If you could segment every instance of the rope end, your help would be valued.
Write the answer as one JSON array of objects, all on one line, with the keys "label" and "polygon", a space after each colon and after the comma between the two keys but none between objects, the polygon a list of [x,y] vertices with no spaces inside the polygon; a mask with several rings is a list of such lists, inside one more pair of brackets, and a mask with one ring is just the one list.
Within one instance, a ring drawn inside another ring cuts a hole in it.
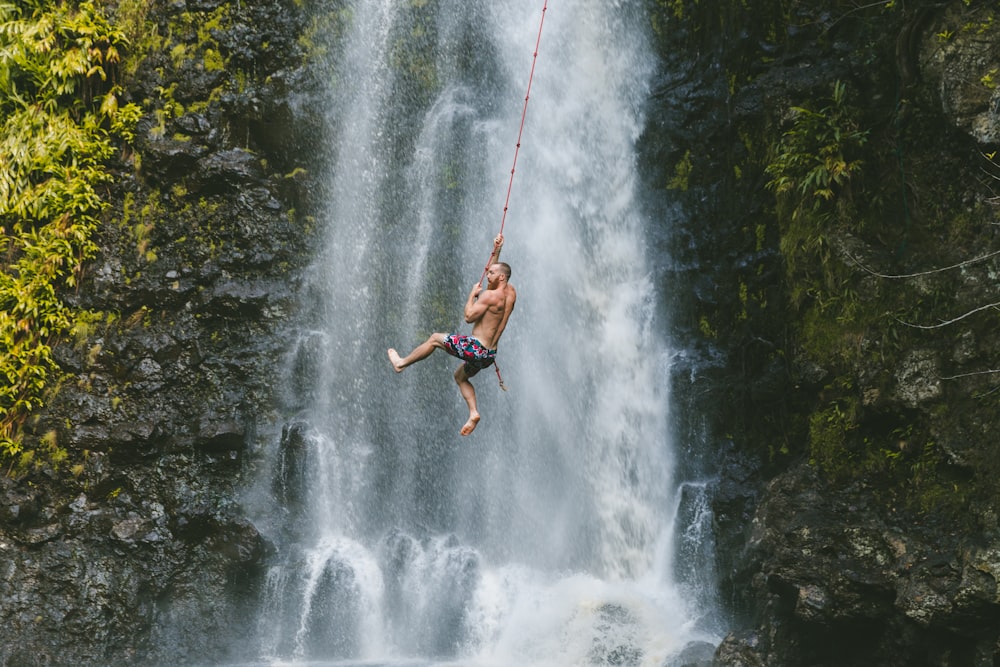
[{"label": "rope end", "polygon": [[493,366],[496,373],[499,385],[502,390],[506,392],[507,388],[504,383],[499,369],[498,365],[494,362]]}]

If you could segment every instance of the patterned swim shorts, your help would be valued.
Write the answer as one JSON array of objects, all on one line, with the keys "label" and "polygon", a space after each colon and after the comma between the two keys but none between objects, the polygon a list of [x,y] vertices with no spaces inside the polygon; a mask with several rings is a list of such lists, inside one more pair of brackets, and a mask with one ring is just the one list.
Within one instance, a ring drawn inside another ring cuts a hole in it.
[{"label": "patterned swim shorts", "polygon": [[478,339],[471,336],[458,334],[446,334],[443,340],[445,350],[451,355],[465,361],[465,372],[468,377],[472,377],[481,370],[493,364],[497,351],[485,348]]}]

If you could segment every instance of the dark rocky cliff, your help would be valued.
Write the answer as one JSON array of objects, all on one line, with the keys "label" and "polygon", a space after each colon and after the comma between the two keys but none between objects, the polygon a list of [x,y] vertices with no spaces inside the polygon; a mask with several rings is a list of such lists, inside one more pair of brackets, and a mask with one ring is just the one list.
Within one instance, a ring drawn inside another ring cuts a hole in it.
[{"label": "dark rocky cliff", "polygon": [[[1000,54],[995,1],[859,5],[825,2],[697,3],[649,1],[665,64],[652,96],[643,157],[655,214],[688,221],[658,238],[675,336],[690,343],[690,366],[677,371],[676,392],[690,415],[712,415],[713,451],[700,454],[687,442],[687,464],[719,473],[715,503],[721,589],[734,629],[715,657],[718,665],[994,665],[998,659],[1000,548],[996,511],[999,459],[989,430],[997,413],[997,322],[989,309],[939,329],[916,329],[995,303],[996,259],[964,264],[996,248],[995,161]],[[133,152],[121,154],[98,258],[89,266],[76,302],[117,316],[80,347],[61,346],[58,359],[71,378],[27,435],[37,440],[52,432],[84,468],[75,476],[41,467],[1,481],[0,665],[191,664],[241,659],[241,639],[256,631],[246,613],[262,579],[267,546],[238,506],[257,443],[276,440],[258,427],[279,422],[273,377],[294,312],[298,270],[307,263],[323,145],[322,94],[307,63],[318,7],[284,1],[156,0],[138,20],[136,69],[125,86],[145,111]],[[870,134],[856,157],[864,165],[833,193],[835,204],[803,207],[767,188],[767,172],[800,106],[824,115],[836,82],[844,83],[853,123]],[[123,17],[134,2],[109,5]]]},{"label": "dark rocky cliff", "polygon": [[82,346],[62,345],[55,351],[69,379],[41,417],[28,425],[27,442],[53,434],[80,470],[33,468],[18,477],[0,477],[0,551],[3,563],[0,592],[0,665],[96,665],[212,663],[238,657],[240,640],[255,633],[250,618],[267,546],[239,509],[238,494],[246,475],[248,450],[271,434],[256,432],[260,424],[274,423],[274,369],[284,348],[298,272],[307,262],[312,229],[310,193],[322,190],[313,180],[323,159],[321,90],[304,66],[308,20],[301,2],[223,2],[209,1],[109,4],[110,15],[135,22],[126,97],[144,108],[133,149],[120,154],[106,222],[100,231],[101,253],[87,268],[74,305],[113,314]]},{"label": "dark rocky cliff", "polygon": [[[722,461],[715,499],[721,599],[727,601],[733,630],[715,656],[716,665],[995,665],[1000,658],[996,442],[989,429],[998,413],[996,289],[998,93],[997,3],[976,1],[931,3],[754,3],[753,11],[735,2],[707,8],[694,3],[655,3],[666,73],[656,96],[646,158],[651,185],[673,187],[662,199],[684,208],[687,222],[663,243],[677,261],[663,280],[691,288],[671,298],[677,335],[690,341],[694,361],[677,376],[675,395],[690,396],[692,412],[714,415],[715,452]],[[809,163],[792,190],[782,193],[773,181],[794,172],[792,164]],[[831,176],[837,168],[850,173],[839,182]]]}]

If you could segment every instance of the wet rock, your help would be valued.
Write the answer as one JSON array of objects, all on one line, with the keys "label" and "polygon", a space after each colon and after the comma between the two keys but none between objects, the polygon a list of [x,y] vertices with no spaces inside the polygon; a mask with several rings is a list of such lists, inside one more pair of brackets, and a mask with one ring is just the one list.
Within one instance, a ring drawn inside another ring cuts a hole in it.
[{"label": "wet rock", "polygon": [[713,665],[731,667],[768,667],[769,663],[760,650],[761,643],[759,638],[756,634],[745,632],[740,633],[730,633],[723,641],[716,652]]},{"label": "wet rock", "polygon": [[927,541],[917,538],[903,526],[890,526],[866,507],[864,488],[838,489],[823,482],[805,465],[778,477],[772,482],[754,517],[751,539],[742,565],[752,570],[741,577],[753,587],[754,616],[761,624],[756,630],[732,633],[718,650],[716,666],[764,664],[771,665],[813,664],[890,665],[936,664],[923,662],[929,653],[957,651],[962,644],[994,646],[1000,637],[999,626],[981,620],[1000,616],[995,568],[983,567],[996,553],[997,545],[977,547],[972,539],[927,532]]},{"label": "wet rock", "polygon": [[716,647],[708,642],[691,642],[674,658],[666,663],[665,667],[712,667]]},{"label": "wet rock", "polygon": [[[148,157],[143,164],[145,176],[159,182],[178,181],[193,171],[200,160],[209,154],[209,149],[201,143],[173,138],[151,138],[139,144],[140,151]],[[143,119],[138,126],[141,136],[149,136],[153,129],[152,120]]]},{"label": "wet rock", "polygon": [[903,364],[896,371],[896,384],[895,397],[905,405],[911,408],[940,397],[943,392],[940,377],[939,364],[935,353],[925,350],[915,350],[906,357]]},{"label": "wet rock", "polygon": [[920,72],[929,79],[930,88],[937,91],[942,109],[954,125],[965,132],[981,145],[992,145],[1000,143],[1000,87],[993,81],[1000,70],[1000,27],[995,25],[990,9],[983,7],[967,8],[954,3],[935,20],[932,26],[925,31],[919,52]]},{"label": "wet rock", "polygon": [[211,153],[200,159],[193,166],[189,183],[196,192],[210,194],[261,182],[265,176],[259,157],[239,147]]},{"label": "wet rock", "polygon": [[280,445],[280,458],[275,470],[275,477],[273,481],[273,491],[282,506],[290,508],[296,514],[303,509],[301,500],[305,498],[306,486],[308,482],[308,448],[309,426],[306,422],[296,421],[283,426]]},{"label": "wet rock", "polygon": [[187,113],[178,118],[175,122],[177,127],[188,135],[199,136],[207,136],[213,131],[213,127],[209,119],[201,113]]}]

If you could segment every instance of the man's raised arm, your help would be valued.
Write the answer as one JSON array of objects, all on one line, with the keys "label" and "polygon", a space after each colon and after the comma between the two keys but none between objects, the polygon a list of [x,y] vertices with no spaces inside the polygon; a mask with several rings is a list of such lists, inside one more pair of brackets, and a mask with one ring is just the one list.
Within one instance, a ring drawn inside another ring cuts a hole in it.
[{"label": "man's raised arm", "polygon": [[502,234],[498,234],[494,241],[494,247],[487,266],[491,266],[499,261],[500,254],[504,241]]}]

